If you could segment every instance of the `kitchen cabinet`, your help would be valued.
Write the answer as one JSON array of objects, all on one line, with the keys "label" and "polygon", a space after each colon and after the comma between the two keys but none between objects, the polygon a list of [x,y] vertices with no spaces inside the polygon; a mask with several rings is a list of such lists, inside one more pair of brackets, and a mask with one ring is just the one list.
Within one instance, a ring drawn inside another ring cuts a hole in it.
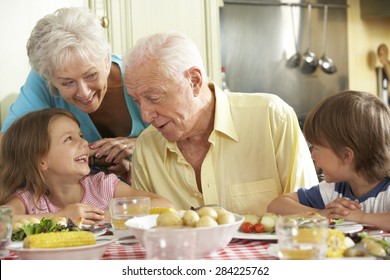
[{"label": "kitchen cabinet", "polygon": [[204,60],[205,66],[209,76],[213,80],[220,85],[221,65],[219,15],[219,8],[223,1],[211,0],[116,0],[109,1],[98,0],[90,0],[90,6],[98,16],[105,16],[109,19],[108,36],[114,53],[123,54],[135,44],[138,39],[153,33],[175,31],[187,34],[197,45]]},{"label": "kitchen cabinet", "polygon": [[383,18],[390,18],[390,1],[386,0],[360,0],[360,4],[361,16],[362,19]]}]

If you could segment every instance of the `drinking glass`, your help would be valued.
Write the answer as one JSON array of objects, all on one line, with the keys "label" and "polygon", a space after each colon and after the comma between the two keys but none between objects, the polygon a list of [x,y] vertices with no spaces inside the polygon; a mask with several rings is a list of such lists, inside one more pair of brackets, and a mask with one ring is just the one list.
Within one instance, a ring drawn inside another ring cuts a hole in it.
[{"label": "drinking glass", "polygon": [[9,250],[6,248],[11,244],[12,226],[12,210],[10,207],[6,206],[0,206],[0,259],[9,255]]},{"label": "drinking glass", "polygon": [[316,214],[309,213],[307,214],[282,216],[277,219],[276,226],[276,232],[278,240],[278,255],[280,259],[296,259],[300,260],[315,259],[325,259],[327,247],[328,223],[326,218]]},{"label": "drinking glass", "polygon": [[194,228],[182,228],[162,227],[146,230],[143,237],[143,243],[146,250],[146,259],[165,260],[191,260],[196,258],[197,233]]},{"label": "drinking glass", "polygon": [[125,224],[128,219],[135,217],[145,216],[149,214],[150,210],[150,197],[122,197],[120,198],[111,198],[109,207],[111,216],[111,223],[114,231],[114,235],[121,237],[128,235],[130,235],[129,230]]}]

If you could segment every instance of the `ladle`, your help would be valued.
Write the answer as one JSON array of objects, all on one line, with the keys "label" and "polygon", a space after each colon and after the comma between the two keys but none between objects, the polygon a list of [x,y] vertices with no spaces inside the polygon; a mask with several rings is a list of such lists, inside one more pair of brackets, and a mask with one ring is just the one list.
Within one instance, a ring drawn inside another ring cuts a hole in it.
[{"label": "ladle", "polygon": [[389,52],[388,48],[386,44],[382,44],[378,47],[377,54],[378,52],[378,57],[380,61],[383,65],[383,68],[385,72],[387,79],[390,79],[390,62],[388,57],[389,53]]},{"label": "ladle", "polygon": [[310,74],[314,72],[316,69],[318,65],[318,60],[316,56],[311,50],[311,16],[312,8],[311,4],[308,4],[308,42],[309,42],[307,51],[303,54],[303,61],[302,72],[306,74]]},{"label": "ladle", "polygon": [[290,9],[291,7],[291,12],[292,28],[294,41],[295,47],[295,54],[290,57],[287,61],[287,67],[291,68],[295,68],[299,66],[301,62],[301,54],[299,53],[297,39],[295,32],[295,25],[293,11],[293,7],[291,4]]},{"label": "ladle", "polygon": [[324,53],[320,59],[319,62],[320,67],[324,72],[328,74],[332,74],[336,72],[337,70],[336,66],[334,62],[331,58],[326,55],[327,47],[327,23],[328,11],[328,7],[326,4],[324,7],[324,17],[323,36],[323,45]]}]

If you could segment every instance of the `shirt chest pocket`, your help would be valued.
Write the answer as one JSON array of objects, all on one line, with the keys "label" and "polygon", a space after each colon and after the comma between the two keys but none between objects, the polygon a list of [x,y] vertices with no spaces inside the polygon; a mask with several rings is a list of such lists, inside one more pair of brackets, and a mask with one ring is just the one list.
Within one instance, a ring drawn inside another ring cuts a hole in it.
[{"label": "shirt chest pocket", "polygon": [[261,215],[265,213],[268,205],[271,201],[273,199],[278,196],[277,187],[273,178],[264,180],[234,185],[229,186],[229,190],[231,199],[231,206],[234,212],[242,214],[248,213]]}]

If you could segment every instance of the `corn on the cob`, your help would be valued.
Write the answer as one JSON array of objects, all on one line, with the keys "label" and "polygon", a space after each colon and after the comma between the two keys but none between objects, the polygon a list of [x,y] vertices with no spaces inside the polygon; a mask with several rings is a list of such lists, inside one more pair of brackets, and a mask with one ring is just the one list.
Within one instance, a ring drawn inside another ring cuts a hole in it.
[{"label": "corn on the cob", "polygon": [[23,248],[56,248],[69,247],[82,246],[96,244],[96,241],[93,233],[85,231],[64,231],[62,232],[57,232],[43,233],[31,235],[26,237],[23,242]]}]

